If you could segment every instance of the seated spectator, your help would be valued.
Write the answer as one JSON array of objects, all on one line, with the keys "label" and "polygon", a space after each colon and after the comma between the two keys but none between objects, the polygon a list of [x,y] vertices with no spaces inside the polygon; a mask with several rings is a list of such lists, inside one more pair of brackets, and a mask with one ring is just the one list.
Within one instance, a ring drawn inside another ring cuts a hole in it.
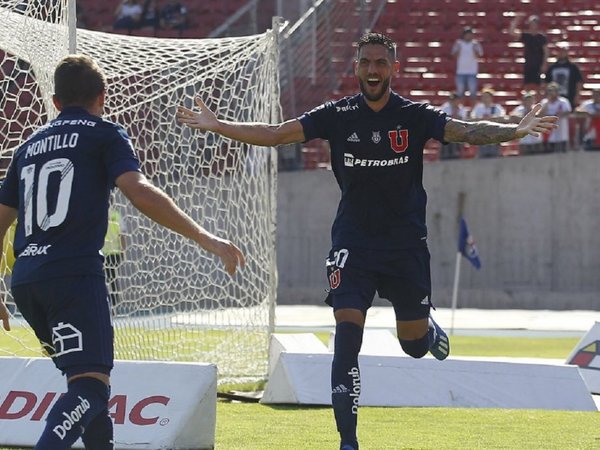
[{"label": "seated spectator", "polygon": [[548,153],[566,152],[569,140],[569,124],[568,117],[571,113],[571,106],[568,99],[559,95],[559,85],[555,82],[550,82],[546,88],[546,97],[541,101],[542,108],[539,114],[541,116],[547,115],[560,117],[556,127],[547,137],[545,144],[545,152]]},{"label": "seated spectator", "polygon": [[123,0],[118,6],[115,11],[116,20],[113,25],[114,30],[125,29],[130,31],[139,27],[142,14],[142,7],[139,0]]},{"label": "seated spectator", "polygon": [[83,6],[80,4],[82,0],[78,0],[76,4],[76,23],[77,28],[82,29],[89,29],[87,17],[87,15],[85,14]]},{"label": "seated spectator", "polygon": [[[494,102],[494,90],[488,87],[481,90],[480,102],[474,106],[471,112],[471,118],[477,120],[483,120],[504,121],[505,109],[499,104]],[[495,157],[499,156],[500,152],[500,148],[499,144],[490,144],[486,145],[479,145],[478,152],[480,158]]]},{"label": "seated spectator", "polygon": [[144,4],[143,11],[141,15],[140,28],[151,28],[156,32],[160,27],[160,9],[157,0],[146,0]]},{"label": "seated spectator", "polygon": [[577,112],[584,114],[586,117],[586,122],[584,127],[585,133],[583,137],[584,150],[600,150],[600,88],[593,90],[591,99],[584,102],[577,108]]},{"label": "seated spectator", "polygon": [[[525,91],[522,96],[522,103],[511,111],[509,115],[509,120],[515,123],[519,123],[522,118],[532,109],[537,100],[535,91]],[[543,141],[542,136],[528,135],[519,140],[519,153],[522,155],[530,155],[543,153]]]},{"label": "seated spectator", "polygon": [[164,29],[179,30],[180,32],[187,27],[187,7],[181,3],[173,0],[171,0],[161,9],[161,25]]},{"label": "seated spectator", "polygon": [[[462,120],[467,119],[467,112],[464,106],[462,105],[460,96],[457,93],[453,92],[449,94],[449,99],[439,108],[450,117]],[[464,144],[452,142],[442,145],[440,153],[440,159],[453,159],[460,158],[463,145]]]}]

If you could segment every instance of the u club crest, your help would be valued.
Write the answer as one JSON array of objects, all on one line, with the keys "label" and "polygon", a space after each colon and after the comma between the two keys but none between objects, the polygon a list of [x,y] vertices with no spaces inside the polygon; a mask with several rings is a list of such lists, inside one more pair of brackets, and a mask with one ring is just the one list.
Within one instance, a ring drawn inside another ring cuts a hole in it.
[{"label": "u club crest", "polygon": [[378,144],[381,140],[381,135],[380,131],[373,131],[372,134],[372,141],[374,144]]},{"label": "u club crest", "polygon": [[331,289],[335,289],[340,285],[341,277],[341,273],[339,269],[335,269],[334,271],[330,273],[329,277],[330,287]]}]

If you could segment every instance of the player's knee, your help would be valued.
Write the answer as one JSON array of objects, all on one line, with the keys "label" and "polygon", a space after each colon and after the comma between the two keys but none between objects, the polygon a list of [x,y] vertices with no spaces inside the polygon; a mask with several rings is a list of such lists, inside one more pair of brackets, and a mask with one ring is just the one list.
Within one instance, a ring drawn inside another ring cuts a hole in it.
[{"label": "player's knee", "polygon": [[429,336],[427,332],[424,336],[418,339],[410,340],[399,339],[402,348],[405,353],[414,358],[421,358],[426,355],[429,349]]}]

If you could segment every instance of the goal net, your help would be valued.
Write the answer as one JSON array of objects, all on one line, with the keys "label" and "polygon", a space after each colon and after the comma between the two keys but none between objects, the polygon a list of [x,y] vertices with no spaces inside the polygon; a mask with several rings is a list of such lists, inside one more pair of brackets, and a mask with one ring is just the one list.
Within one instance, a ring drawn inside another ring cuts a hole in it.
[{"label": "goal net", "polygon": [[[220,381],[263,378],[267,371],[269,335],[273,328],[276,287],[275,245],[276,157],[274,149],[244,145],[210,133],[195,132],[176,124],[175,111],[178,104],[192,105],[197,93],[221,117],[229,120],[272,122],[279,119],[278,46],[276,31],[247,37],[192,40],[146,38],[77,30],[77,52],[91,55],[105,71],[109,82],[105,118],[123,124],[130,134],[147,177],[173,197],[175,202],[208,230],[235,242],[247,256],[246,267],[232,278],[224,270],[219,260],[187,240],[153,223],[129,205],[117,189],[112,202],[116,230],[120,228],[125,246],[120,257],[107,258],[107,273],[115,275],[110,287],[114,315],[116,359],[212,362],[218,365]],[[68,53],[68,1],[28,2],[24,9],[21,1],[0,0],[0,140],[2,169],[6,168],[15,149],[40,125],[57,114],[51,105],[53,70],[57,61]],[[0,336],[11,345],[0,345],[0,355],[39,355],[38,345],[25,326]],[[6,291],[9,275],[1,283],[8,303],[12,302]],[[23,324],[13,307],[13,325]],[[4,273],[10,272],[6,259],[2,265]]]}]

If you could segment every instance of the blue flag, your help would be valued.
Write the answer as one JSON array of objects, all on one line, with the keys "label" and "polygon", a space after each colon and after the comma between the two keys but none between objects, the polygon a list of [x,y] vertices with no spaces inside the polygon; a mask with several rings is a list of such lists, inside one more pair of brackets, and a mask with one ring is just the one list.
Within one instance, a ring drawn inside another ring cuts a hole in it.
[{"label": "blue flag", "polygon": [[461,254],[470,261],[473,266],[477,269],[481,269],[481,263],[478,251],[473,238],[470,234],[466,223],[465,219],[461,217],[460,226],[459,238],[458,243],[458,249]]}]

